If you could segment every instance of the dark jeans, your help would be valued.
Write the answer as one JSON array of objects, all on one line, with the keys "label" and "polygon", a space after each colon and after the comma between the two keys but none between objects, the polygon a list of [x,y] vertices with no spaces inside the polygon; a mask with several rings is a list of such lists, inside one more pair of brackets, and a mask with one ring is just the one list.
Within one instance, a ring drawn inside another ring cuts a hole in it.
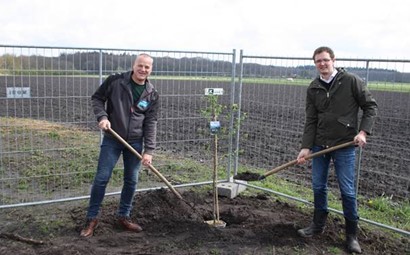
[{"label": "dark jeans", "polygon": [[[104,136],[101,146],[100,151],[96,176],[95,176],[91,191],[91,195],[89,203],[89,208],[87,214],[87,218],[96,218],[99,212],[101,204],[104,198],[106,187],[111,177],[114,168],[122,152],[123,155],[124,170],[123,181],[124,181],[122,189],[119,207],[117,212],[118,216],[123,216],[128,217],[132,208],[132,202],[135,190],[137,186],[138,176],[140,166],[140,162],[139,158],[126,148],[122,143],[111,137]],[[130,145],[141,154],[142,148],[142,142],[137,142]]]},{"label": "dark jeans", "polygon": [[[355,146],[350,146],[352,147],[343,148],[316,158],[312,159],[312,186],[314,194],[314,207],[318,210],[327,211],[328,207],[327,197],[328,187],[328,178],[330,161],[333,160],[334,165],[339,186],[342,198],[343,212],[346,218],[353,221],[358,219],[357,204],[355,186]],[[312,153],[322,150],[323,148],[315,145],[312,149]]]}]

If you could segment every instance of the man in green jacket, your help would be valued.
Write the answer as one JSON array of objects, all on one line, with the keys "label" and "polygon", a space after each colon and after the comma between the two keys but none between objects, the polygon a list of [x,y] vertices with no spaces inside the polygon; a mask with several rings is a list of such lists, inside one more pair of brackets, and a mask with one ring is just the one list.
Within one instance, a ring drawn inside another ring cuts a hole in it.
[{"label": "man in green jacket", "polygon": [[[307,90],[306,103],[306,119],[302,141],[302,148],[297,157],[299,165],[305,163],[305,157],[312,153],[350,141],[355,141],[356,145],[362,147],[366,144],[366,137],[371,133],[377,112],[378,106],[363,80],[341,68],[334,68],[335,56],[333,50],[328,47],[319,47],[314,51],[313,58],[316,67],[319,73],[318,77],[313,80]],[[312,160],[312,185],[314,196],[314,210],[313,221],[308,227],[298,230],[298,234],[304,237],[310,237],[316,234],[323,233],[328,212],[327,195],[327,185],[330,161],[333,161],[342,198],[343,211],[346,225],[346,241],[349,252],[361,253],[361,249],[357,239],[357,225],[359,217],[357,210],[357,201],[355,189],[355,145],[334,151]],[[363,112],[359,122],[359,108]]]}]

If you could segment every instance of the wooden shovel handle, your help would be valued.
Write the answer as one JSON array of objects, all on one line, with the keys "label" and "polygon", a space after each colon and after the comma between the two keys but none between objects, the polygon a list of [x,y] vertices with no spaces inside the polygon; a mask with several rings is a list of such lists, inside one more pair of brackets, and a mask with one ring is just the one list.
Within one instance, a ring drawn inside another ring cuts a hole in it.
[{"label": "wooden shovel handle", "polygon": [[[159,177],[170,189],[179,199],[182,199],[182,197],[168,181],[152,164],[149,164],[148,167],[151,171]],[[142,160],[142,156],[130,145],[120,136],[113,130],[110,128],[107,130],[114,136],[126,147],[141,160]]]},{"label": "wooden shovel handle", "polygon": [[[315,153],[310,154],[304,158],[306,159],[304,160],[308,160],[313,158],[342,148],[350,146],[355,144],[355,142],[354,141],[350,141],[336,146],[330,147],[326,149],[319,151]],[[284,169],[294,165],[297,164],[297,160],[293,160],[289,162],[288,162],[269,171],[264,174],[260,179],[263,179],[270,175],[271,175],[280,171]]]}]

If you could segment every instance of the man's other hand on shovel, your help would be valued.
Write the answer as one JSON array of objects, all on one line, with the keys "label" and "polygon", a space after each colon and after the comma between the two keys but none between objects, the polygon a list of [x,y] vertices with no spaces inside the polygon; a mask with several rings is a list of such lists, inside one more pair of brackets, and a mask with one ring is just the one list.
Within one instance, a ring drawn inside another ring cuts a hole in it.
[{"label": "man's other hand on shovel", "polygon": [[142,160],[141,161],[144,166],[149,166],[152,162],[152,155],[144,153],[142,156]]},{"label": "man's other hand on shovel", "polygon": [[359,146],[360,147],[364,147],[366,143],[366,141],[367,133],[364,131],[360,131],[354,138],[354,140],[355,144]]},{"label": "man's other hand on shovel", "polygon": [[311,150],[306,148],[303,149],[302,148],[297,157],[297,164],[304,164],[306,161],[305,157],[306,157],[311,154]]}]

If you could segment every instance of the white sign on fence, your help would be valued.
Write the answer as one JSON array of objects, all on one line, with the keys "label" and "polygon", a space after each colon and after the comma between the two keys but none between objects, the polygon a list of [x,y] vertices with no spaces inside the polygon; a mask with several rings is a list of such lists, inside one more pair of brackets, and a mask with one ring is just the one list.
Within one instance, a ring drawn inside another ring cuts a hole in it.
[{"label": "white sign on fence", "polygon": [[30,87],[7,87],[7,98],[30,98],[31,96],[30,91]]},{"label": "white sign on fence", "polygon": [[205,95],[223,95],[223,88],[205,88]]}]

